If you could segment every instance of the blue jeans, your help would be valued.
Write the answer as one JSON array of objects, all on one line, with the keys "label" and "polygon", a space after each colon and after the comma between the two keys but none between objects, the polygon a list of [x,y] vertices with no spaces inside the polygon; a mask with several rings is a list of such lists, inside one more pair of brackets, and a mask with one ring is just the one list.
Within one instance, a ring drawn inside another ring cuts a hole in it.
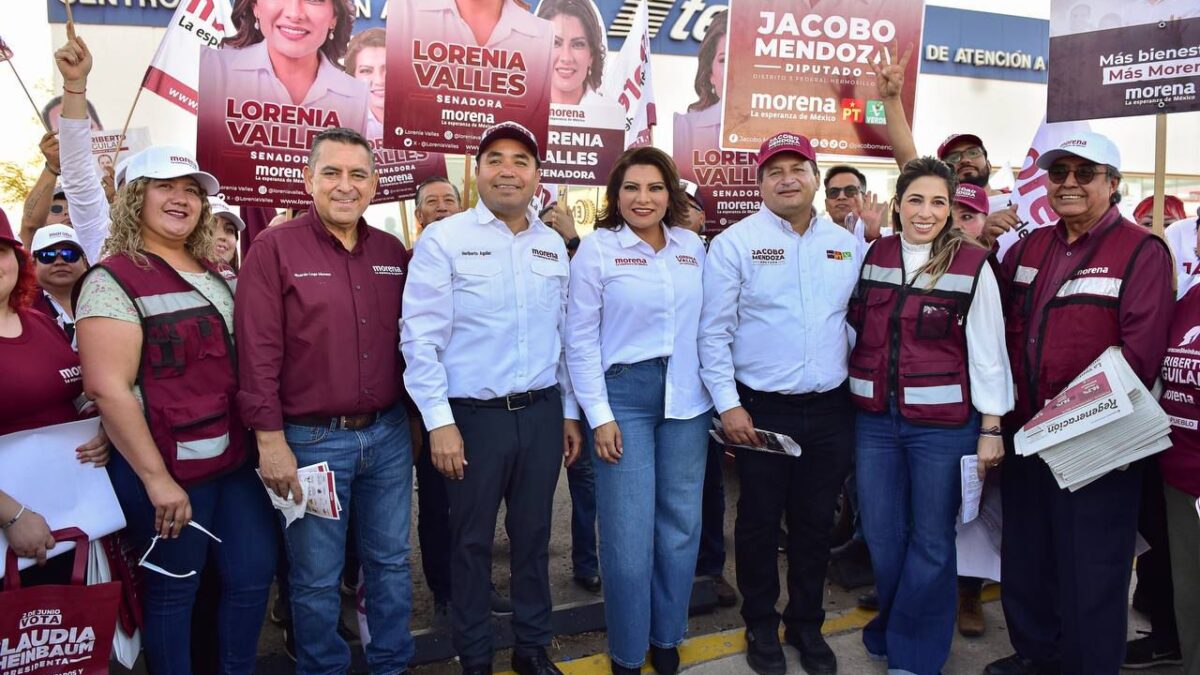
[{"label": "blue jeans", "polygon": [[600,557],[604,580],[605,613],[611,659],[622,666],[634,668],[643,664],[649,643],[666,648],[675,647],[683,641],[699,543],[702,493],[711,410],[688,420],[664,419],[666,359],[654,359],[629,365],[620,364],[610,367],[605,375],[609,402],[622,436],[624,454],[616,465],[605,462],[592,453],[600,534]]},{"label": "blue jeans", "polygon": [[973,412],[967,424],[956,428],[937,428],[910,423],[900,416],[894,405],[889,412],[880,414],[858,412],[856,426],[856,463],[858,495],[864,533],[873,564],[880,607],[879,614],[863,629],[863,643],[870,654],[887,656],[890,673],[938,674],[949,655],[956,613],[956,572],[955,524],[961,501],[960,459],[977,451],[979,415]]},{"label": "blue jeans", "polygon": [[[255,669],[259,633],[263,622],[276,561],[278,526],[263,485],[248,465],[231,473],[187,488],[194,521],[222,540],[220,544],[192,527],[185,528],[177,539],[158,541],[147,561],[178,575],[195,570],[197,574],[179,579],[142,569],[143,644],[149,670],[157,675],[191,674],[191,617],[205,564],[211,558],[220,576],[220,594],[215,625],[220,670],[226,674],[252,673]],[[140,479],[120,454],[114,452],[107,469],[127,521],[126,535],[136,544],[147,544],[154,535],[155,510]]]},{"label": "blue jeans", "polygon": [[338,588],[344,561],[348,517],[353,520],[363,572],[367,619],[372,640],[364,651],[371,674],[396,674],[406,669],[416,647],[409,629],[412,600],[409,554],[412,476],[412,450],[407,417],[402,406],[396,405],[370,427],[355,432],[286,424],[283,431],[300,467],[326,461],[335,475],[336,490],[344,513],[339,521],[309,515],[295,522],[284,531],[290,565],[289,580],[298,675],[346,673],[351,663],[350,648],[336,632],[342,604]]}]

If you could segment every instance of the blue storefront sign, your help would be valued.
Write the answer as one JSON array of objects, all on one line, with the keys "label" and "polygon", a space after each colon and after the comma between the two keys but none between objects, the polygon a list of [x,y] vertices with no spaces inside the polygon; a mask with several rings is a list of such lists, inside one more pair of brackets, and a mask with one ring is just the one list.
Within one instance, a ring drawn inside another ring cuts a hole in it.
[{"label": "blue storefront sign", "polygon": [[1049,46],[1049,22],[1045,20],[926,5],[920,72],[927,74],[1046,83]]},{"label": "blue storefront sign", "polygon": [[[727,8],[728,0],[648,0],[651,28],[651,52],[658,54],[695,55],[707,28],[715,14]],[[203,2],[207,0],[72,0],[72,10],[75,21],[81,24],[130,25],[166,27],[179,2]],[[609,49],[618,50],[623,43],[638,0],[596,0],[609,36]],[[358,13],[355,31],[385,24],[387,0],[354,0]],[[53,23],[65,23],[66,15],[63,0],[47,0],[49,21]]]}]

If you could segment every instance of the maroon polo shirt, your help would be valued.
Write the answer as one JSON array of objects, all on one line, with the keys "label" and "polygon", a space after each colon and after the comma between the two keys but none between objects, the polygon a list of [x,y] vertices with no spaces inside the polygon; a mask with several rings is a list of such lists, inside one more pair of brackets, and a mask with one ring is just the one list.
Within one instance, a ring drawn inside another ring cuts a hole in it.
[{"label": "maroon polo shirt", "polygon": [[[1123,354],[1133,370],[1149,388],[1157,377],[1165,349],[1164,337],[1170,327],[1175,297],[1172,282],[1174,266],[1165,246],[1143,246],[1139,251],[1129,276],[1123,279],[1119,318]],[[1098,223],[1073,242],[1068,243],[1068,231],[1061,220],[1053,225],[1055,235],[1045,264],[1039,268],[1037,285],[1030,316],[1035,326],[1060,287],[1097,244],[1103,245],[1101,234],[1123,219],[1114,205],[1103,215]],[[1021,249],[1027,240],[1022,238],[1006,255],[1002,265],[1002,278],[1010,281],[1014,278]],[[1036,330],[1030,330],[1026,346],[1030,363],[1036,363],[1041,344]]]},{"label": "maroon polo shirt", "polygon": [[305,215],[265,231],[256,238],[240,270],[235,305],[235,333],[238,350],[240,383],[238,402],[244,422],[254,430],[279,431],[285,418],[310,415],[335,416],[369,413],[389,408],[401,398],[402,365],[398,349],[401,300],[410,254],[396,237],[359,221],[357,245],[349,252],[322,224],[312,206]]}]

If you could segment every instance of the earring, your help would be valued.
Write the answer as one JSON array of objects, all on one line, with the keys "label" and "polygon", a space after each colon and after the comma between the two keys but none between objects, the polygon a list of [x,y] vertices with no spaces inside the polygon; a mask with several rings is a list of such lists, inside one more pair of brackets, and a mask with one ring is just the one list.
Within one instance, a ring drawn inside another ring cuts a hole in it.
[{"label": "earring", "polygon": [[328,35],[328,40],[331,41],[334,39],[334,28],[331,28]]},{"label": "earring", "polygon": [[253,25],[255,30],[261,32],[260,26],[259,24],[259,20],[256,18]]}]

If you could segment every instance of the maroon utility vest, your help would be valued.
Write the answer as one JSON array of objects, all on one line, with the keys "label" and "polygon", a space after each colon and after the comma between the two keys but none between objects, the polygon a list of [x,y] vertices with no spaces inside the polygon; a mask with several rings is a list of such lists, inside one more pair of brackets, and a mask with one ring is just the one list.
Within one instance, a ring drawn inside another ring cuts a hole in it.
[{"label": "maroon utility vest", "polygon": [[[137,308],[143,330],[142,351],[136,383],[141,387],[144,414],[151,434],[170,473],[181,486],[192,485],[232,471],[245,463],[249,447],[236,403],[238,387],[235,346],[218,308],[158,256],[145,252],[150,267],[141,266],[126,255],[108,256],[96,266],[109,272]],[[209,272],[221,278],[232,292],[237,281],[228,266],[216,267],[206,263]]]},{"label": "maroon utility vest", "polygon": [[[1038,228],[1030,233],[1017,254],[1014,276],[1009,280],[1005,311],[1006,341],[1015,383],[1016,403],[1014,411],[1004,420],[1009,427],[1023,425],[1110,346],[1121,346],[1119,312],[1123,288],[1122,279],[1127,277],[1141,246],[1156,243],[1166,245],[1146,230],[1110,212],[1101,225],[1110,218],[1118,219],[1096,235],[1100,238],[1092,244],[1089,255],[1083,256],[1056,291],[1041,316],[1032,316],[1041,271],[1053,249],[1057,226]],[[1027,345],[1031,337],[1037,340],[1037,354],[1030,355]]]},{"label": "maroon utility vest", "polygon": [[1173,445],[1158,457],[1164,480],[1177,489],[1193,495],[1200,495],[1200,289],[1193,288],[1178,301],[1168,339],[1168,347],[1160,372],[1164,389],[1159,403],[1168,416],[1172,425],[1171,438]]},{"label": "maroon utility vest", "polygon": [[931,426],[954,427],[968,423],[971,412],[967,346],[965,323],[983,266],[989,263],[990,250],[964,242],[945,273],[931,287],[928,273],[920,273],[911,284],[906,284],[900,235],[880,239],[869,249],[850,305],[849,318],[858,335],[849,363],[849,386],[853,402],[864,411],[876,413],[888,411],[889,397],[894,395],[900,414],[910,422]]}]

